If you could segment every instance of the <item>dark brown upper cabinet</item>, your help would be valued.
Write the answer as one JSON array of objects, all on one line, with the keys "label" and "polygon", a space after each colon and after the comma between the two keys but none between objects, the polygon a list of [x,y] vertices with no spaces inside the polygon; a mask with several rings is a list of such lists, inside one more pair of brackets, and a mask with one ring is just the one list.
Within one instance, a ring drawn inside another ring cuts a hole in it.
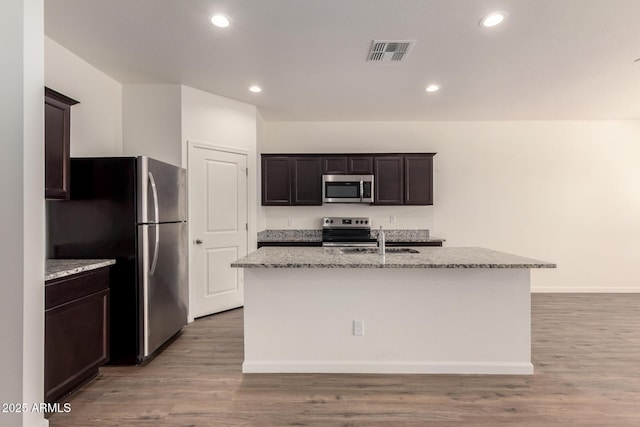
[{"label": "dark brown upper cabinet", "polygon": [[322,179],[321,158],[316,156],[310,157],[295,157],[291,158],[291,167],[293,172],[292,187],[292,205],[322,205]]},{"label": "dark brown upper cabinet", "polygon": [[262,154],[262,205],[282,206],[297,205],[322,205],[322,174],[332,174],[375,175],[374,186],[375,205],[433,205],[433,153],[399,153],[392,154]]},{"label": "dark brown upper cabinet", "polygon": [[373,156],[348,156],[348,173],[358,175],[369,175],[373,174]]},{"label": "dark brown upper cabinet", "polygon": [[71,107],[79,102],[49,88],[45,88],[45,199],[68,199],[69,195],[70,142],[70,129]]},{"label": "dark brown upper cabinet", "polygon": [[323,174],[347,174],[347,166],[348,160],[347,156],[327,156],[322,158]]},{"label": "dark brown upper cabinet", "polygon": [[304,205],[322,205],[322,158],[318,156],[304,156],[262,155],[262,205],[273,206]]},{"label": "dark brown upper cabinet", "polygon": [[330,156],[326,156],[322,158],[323,174],[344,174],[365,175],[369,175],[373,174],[373,157],[369,155],[353,155],[345,156],[334,155]]},{"label": "dark brown upper cabinet", "polygon": [[379,205],[402,205],[404,201],[403,195],[404,191],[404,157],[399,155],[379,155],[374,157],[374,191],[375,193],[374,204]]},{"label": "dark brown upper cabinet", "polygon": [[289,157],[283,156],[268,156],[262,155],[262,205],[270,205],[274,206],[291,204],[291,181],[290,162]]},{"label": "dark brown upper cabinet", "polygon": [[433,154],[425,155],[419,155],[405,155],[404,162],[404,205],[433,205]]}]

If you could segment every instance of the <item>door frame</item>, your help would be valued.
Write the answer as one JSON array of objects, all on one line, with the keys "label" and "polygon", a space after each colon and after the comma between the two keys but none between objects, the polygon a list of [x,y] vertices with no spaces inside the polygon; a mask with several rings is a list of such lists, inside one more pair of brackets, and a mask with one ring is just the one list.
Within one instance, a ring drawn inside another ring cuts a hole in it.
[{"label": "door frame", "polygon": [[[192,323],[195,319],[192,311],[194,294],[193,286],[193,262],[191,254],[192,243],[194,239],[191,224],[192,219],[191,210],[191,194],[192,190],[191,181],[191,170],[190,166],[192,159],[192,150],[196,148],[212,150],[213,151],[230,153],[244,155],[247,161],[247,168],[249,168],[249,162],[251,158],[251,151],[245,149],[192,140],[187,140],[186,155],[187,160],[186,164],[187,174],[187,217],[188,251],[187,249],[189,278],[188,283],[189,292],[188,323]],[[249,179],[250,173],[247,177],[246,202],[246,215],[248,226],[246,237],[246,242],[247,252],[250,252],[249,241],[249,233],[253,228],[250,219],[249,211],[250,203]]]}]

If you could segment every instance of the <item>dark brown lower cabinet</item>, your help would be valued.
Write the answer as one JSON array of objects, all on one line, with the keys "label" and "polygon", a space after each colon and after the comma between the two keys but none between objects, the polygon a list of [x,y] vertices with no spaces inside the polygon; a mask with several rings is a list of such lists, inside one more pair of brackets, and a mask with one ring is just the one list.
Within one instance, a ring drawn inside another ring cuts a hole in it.
[{"label": "dark brown lower cabinet", "polygon": [[98,368],[108,360],[109,348],[108,336],[109,290],[109,268],[105,267],[91,271],[45,282],[45,389],[44,393],[45,401],[49,403],[59,401],[98,375]]}]

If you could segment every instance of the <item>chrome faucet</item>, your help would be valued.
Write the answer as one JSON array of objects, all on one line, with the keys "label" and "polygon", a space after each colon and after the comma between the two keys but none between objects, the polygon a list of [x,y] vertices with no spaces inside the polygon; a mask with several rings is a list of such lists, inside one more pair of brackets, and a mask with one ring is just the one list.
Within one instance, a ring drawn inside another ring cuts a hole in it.
[{"label": "chrome faucet", "polygon": [[385,235],[381,225],[380,228],[377,239],[378,249],[380,251],[378,251],[380,255],[385,255]]}]

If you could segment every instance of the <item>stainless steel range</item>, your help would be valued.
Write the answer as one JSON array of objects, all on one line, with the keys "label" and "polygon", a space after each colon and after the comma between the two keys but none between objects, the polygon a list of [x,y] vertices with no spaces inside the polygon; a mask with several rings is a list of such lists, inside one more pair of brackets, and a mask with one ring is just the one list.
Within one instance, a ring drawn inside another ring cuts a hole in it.
[{"label": "stainless steel range", "polygon": [[376,240],[371,237],[371,219],[366,217],[325,217],[322,221],[323,225],[322,234],[322,246],[335,247],[376,247]]}]

